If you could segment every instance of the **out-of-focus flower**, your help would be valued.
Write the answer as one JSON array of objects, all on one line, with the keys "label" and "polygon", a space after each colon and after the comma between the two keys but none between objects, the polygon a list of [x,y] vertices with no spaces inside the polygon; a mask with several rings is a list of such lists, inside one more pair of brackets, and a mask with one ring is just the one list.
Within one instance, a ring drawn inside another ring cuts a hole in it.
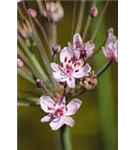
[{"label": "out-of-focus flower", "polygon": [[75,78],[81,78],[85,76],[91,69],[92,68],[88,65],[90,64],[85,64],[83,67],[84,62],[83,59],[78,60],[73,63],[73,52],[71,48],[67,47],[66,47],[61,51],[60,55],[60,59],[61,65],[59,65],[53,62],[52,64],[51,62],[51,66],[54,71],[53,73],[53,77],[59,82],[66,82],[70,88],[75,88]]},{"label": "out-of-focus flower", "polygon": [[103,53],[105,56],[106,57],[110,60],[112,60],[116,62],[118,62],[118,40],[116,36],[114,36],[112,28],[110,29],[112,30],[108,30],[108,36],[106,42],[105,47],[102,47]]},{"label": "out-of-focus flower", "polygon": [[90,9],[90,13],[91,17],[96,17],[98,14],[98,10],[96,6],[95,6]]},{"label": "out-of-focus flower", "polygon": [[21,2],[23,0],[17,0],[17,3]]},{"label": "out-of-focus flower", "polygon": [[50,19],[53,23],[57,23],[62,19],[64,15],[64,11],[62,6],[60,2],[47,2],[46,5],[46,9],[43,14],[45,17],[49,17]]},{"label": "out-of-focus flower", "polygon": [[87,73],[85,77],[84,75],[84,77],[80,79],[80,82],[81,86],[85,88],[86,89],[91,90],[89,89],[94,89],[97,84],[97,77],[94,72],[95,71],[93,71],[89,72],[88,75]]},{"label": "out-of-focus flower", "polygon": [[17,59],[17,67],[20,68],[24,66],[24,64],[22,60],[18,58]]},{"label": "out-of-focus flower", "polygon": [[75,122],[70,116],[76,113],[77,111],[80,107],[82,103],[79,99],[73,99],[70,103],[66,105],[66,101],[64,96],[62,96],[57,100],[59,101],[54,101],[53,99],[48,96],[42,96],[40,99],[40,105],[41,107],[44,112],[48,113],[48,115],[47,115],[41,119],[41,122],[50,122],[50,124],[49,124],[52,130],[57,130],[65,124],[72,127],[74,126]]},{"label": "out-of-focus flower", "polygon": [[73,49],[74,57],[78,60],[79,59],[86,58],[86,59],[92,56],[94,48],[95,48],[95,45],[91,42],[83,43],[82,39],[80,35],[81,34],[76,33],[75,35],[74,33],[73,40],[73,46],[70,44],[69,46]]},{"label": "out-of-focus flower", "polygon": [[35,18],[37,15],[37,13],[34,9],[30,8],[28,10],[29,15],[33,18]]},{"label": "out-of-focus flower", "polygon": [[18,21],[17,25],[17,29],[19,33],[20,33],[23,38],[26,38],[31,36],[32,34],[32,29],[30,24],[28,20],[26,19],[22,20],[24,21]]},{"label": "out-of-focus flower", "polygon": [[61,46],[60,45],[56,45],[52,47],[52,51],[55,53],[59,53],[61,49]]}]

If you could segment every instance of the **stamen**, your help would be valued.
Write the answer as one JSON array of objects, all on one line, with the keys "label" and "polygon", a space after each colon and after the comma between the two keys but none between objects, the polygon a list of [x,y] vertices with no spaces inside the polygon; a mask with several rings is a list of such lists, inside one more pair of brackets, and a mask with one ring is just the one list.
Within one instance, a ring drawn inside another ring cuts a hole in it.
[{"label": "stamen", "polygon": [[65,57],[64,62],[68,61],[67,60],[67,57]]}]

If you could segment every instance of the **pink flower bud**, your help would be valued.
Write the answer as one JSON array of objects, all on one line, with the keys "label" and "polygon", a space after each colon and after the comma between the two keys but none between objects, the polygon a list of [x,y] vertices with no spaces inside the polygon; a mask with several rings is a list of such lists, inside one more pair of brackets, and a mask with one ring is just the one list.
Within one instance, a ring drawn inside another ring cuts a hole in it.
[{"label": "pink flower bud", "polygon": [[59,45],[54,45],[56,46],[52,47],[52,51],[55,53],[59,53],[61,49],[61,46]]},{"label": "pink flower bud", "polygon": [[36,84],[38,88],[41,87],[41,86],[43,83],[44,82],[40,79],[36,79]]},{"label": "pink flower bud", "polygon": [[106,31],[109,33],[115,34],[114,33],[114,29],[112,28],[110,28]]},{"label": "pink flower bud", "polygon": [[34,9],[30,8],[28,10],[29,15],[33,18],[35,18],[37,15],[37,13]]},{"label": "pink flower bud", "polygon": [[91,17],[96,17],[98,13],[98,10],[96,6],[95,6],[90,9],[90,13]]},{"label": "pink flower bud", "polygon": [[18,58],[17,59],[17,67],[20,68],[24,66],[24,64],[22,60]]}]

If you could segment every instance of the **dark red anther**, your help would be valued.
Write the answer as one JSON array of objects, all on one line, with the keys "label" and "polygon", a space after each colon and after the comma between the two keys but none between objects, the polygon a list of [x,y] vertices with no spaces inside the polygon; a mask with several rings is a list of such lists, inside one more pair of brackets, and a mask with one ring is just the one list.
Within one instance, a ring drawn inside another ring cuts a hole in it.
[{"label": "dark red anther", "polygon": [[64,62],[68,61],[67,60],[67,57],[65,57]]}]

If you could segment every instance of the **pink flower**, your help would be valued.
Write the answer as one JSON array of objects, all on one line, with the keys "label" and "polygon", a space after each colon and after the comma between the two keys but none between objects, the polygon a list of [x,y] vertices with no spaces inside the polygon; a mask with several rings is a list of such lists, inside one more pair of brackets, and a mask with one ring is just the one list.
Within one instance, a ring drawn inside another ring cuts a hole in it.
[{"label": "pink flower", "polygon": [[28,10],[29,15],[33,18],[35,18],[37,15],[37,13],[34,9],[30,8]]},{"label": "pink flower", "polygon": [[111,31],[109,32],[108,33],[108,37],[106,41],[105,47],[102,47],[103,55],[104,53],[105,57],[106,57],[110,60],[114,60],[112,61],[118,62],[118,40],[116,36],[115,37],[112,31]]},{"label": "pink flower", "polygon": [[93,43],[88,42],[84,44],[81,37],[77,32],[73,37],[73,49],[74,55],[77,60],[83,58],[87,58],[91,57],[93,53],[93,48],[94,50],[95,46]]},{"label": "pink flower", "polygon": [[73,64],[73,52],[71,48],[69,47],[65,47],[60,53],[60,59],[61,65],[59,65],[53,62],[52,64],[51,62],[51,67],[54,71],[53,73],[53,77],[59,82],[66,82],[70,88],[75,88],[75,78],[81,78],[85,76],[91,69],[92,68],[88,65],[90,64],[85,64],[83,67],[84,62],[83,59],[80,59],[76,61]]},{"label": "pink flower", "polygon": [[54,101],[53,99],[48,96],[42,96],[40,99],[40,105],[43,111],[44,111],[49,114],[45,116],[41,119],[41,122],[50,122],[50,124],[49,124],[52,129],[53,130],[57,130],[65,124],[69,126],[73,127],[75,123],[74,120],[69,116],[75,114],[80,107],[82,103],[81,101],[77,99],[73,99],[67,106],[66,103],[65,98],[64,96],[60,97],[58,101]]},{"label": "pink flower", "polygon": [[17,0],[17,3],[21,2],[23,0]]},{"label": "pink flower", "polygon": [[17,66],[18,68],[22,68],[24,65],[23,61],[21,59],[17,58]]},{"label": "pink flower", "polygon": [[57,23],[62,19],[64,15],[64,11],[62,6],[60,2],[47,2],[46,5],[47,12],[46,9],[43,13],[43,14],[46,18],[47,16],[51,18],[50,19],[53,23]]}]

